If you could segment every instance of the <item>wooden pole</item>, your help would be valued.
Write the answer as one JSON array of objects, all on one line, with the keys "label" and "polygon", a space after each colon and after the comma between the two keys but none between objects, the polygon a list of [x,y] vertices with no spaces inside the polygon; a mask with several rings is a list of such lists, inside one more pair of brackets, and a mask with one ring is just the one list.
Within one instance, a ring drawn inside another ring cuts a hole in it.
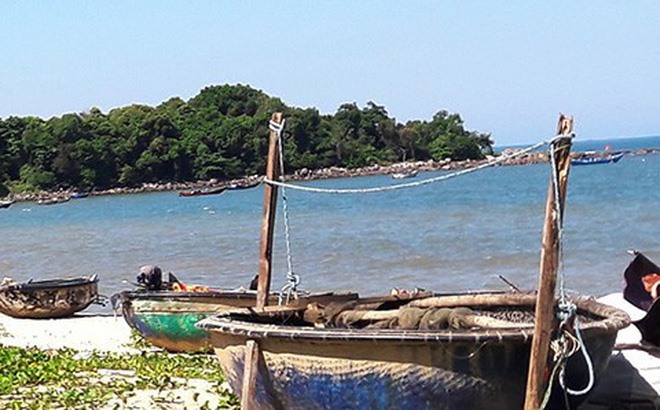
[{"label": "wooden pole", "polygon": [[[277,200],[277,186],[265,184],[264,203],[260,248],[260,257],[256,305],[256,311],[263,311],[267,305],[270,288],[272,265],[272,249]],[[248,410],[253,408],[253,399],[261,353],[259,345],[256,340],[248,339],[245,348],[244,364],[241,397],[241,409]],[[279,165],[278,132],[270,127],[267,165],[266,166],[266,178],[274,181],[278,179],[280,174]],[[271,122],[282,125],[282,113],[274,113],[271,117]]]},{"label": "wooden pole", "polygon": [[241,410],[248,410],[254,408],[252,401],[254,394],[253,394],[256,387],[256,378],[259,366],[260,356],[260,351],[258,343],[254,340],[249,339],[246,343],[244,362],[244,371],[241,394]]},{"label": "wooden pole", "polygon": [[[267,304],[270,291],[270,287],[272,267],[272,255],[273,237],[275,221],[277,200],[277,186],[265,184],[264,197],[264,205],[261,234],[260,253],[256,307],[257,311],[263,309]],[[271,129],[269,135],[268,157],[266,168],[266,178],[275,181],[280,177],[279,162],[278,139],[278,132]],[[277,124],[282,124],[282,113],[277,112],[272,115],[271,121]]]},{"label": "wooden pole", "polygon": [[[559,216],[555,210],[555,182],[552,176],[546,204],[542,243],[539,284],[535,310],[535,325],[531,349],[524,410],[538,410],[548,384],[548,352],[555,321],[554,312],[556,304],[555,292],[559,259]],[[570,150],[572,142],[570,138],[563,138],[553,141],[555,161],[559,184],[559,208],[562,215],[565,202],[568,177],[570,166]],[[569,136],[572,132],[572,118],[560,114],[558,130],[557,135],[564,135]]]}]

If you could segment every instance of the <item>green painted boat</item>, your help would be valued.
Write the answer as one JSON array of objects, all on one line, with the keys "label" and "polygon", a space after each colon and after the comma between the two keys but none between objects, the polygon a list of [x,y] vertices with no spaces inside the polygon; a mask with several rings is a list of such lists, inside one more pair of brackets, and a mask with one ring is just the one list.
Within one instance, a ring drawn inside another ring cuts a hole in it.
[{"label": "green painted boat", "polygon": [[[218,291],[198,293],[192,292],[152,291],[124,291],[112,297],[115,310],[121,309],[122,314],[127,323],[153,345],[171,352],[211,352],[209,333],[205,330],[195,327],[196,323],[211,316],[234,309],[251,307],[255,305],[256,291]],[[307,294],[292,302],[291,306],[304,306],[310,302],[325,303],[332,301],[347,301],[357,299],[358,295],[354,293],[330,293]],[[269,304],[277,305],[277,295],[272,295]]]}]

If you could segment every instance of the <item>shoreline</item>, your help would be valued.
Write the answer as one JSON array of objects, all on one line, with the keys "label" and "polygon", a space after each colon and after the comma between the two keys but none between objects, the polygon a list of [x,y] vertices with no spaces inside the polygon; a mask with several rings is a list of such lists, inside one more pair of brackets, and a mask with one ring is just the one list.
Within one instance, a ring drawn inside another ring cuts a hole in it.
[{"label": "shoreline", "polygon": [[[351,169],[336,166],[314,170],[303,168],[284,176],[285,181],[307,181],[340,178],[347,178],[368,176],[387,175],[402,173],[440,171],[454,171],[479,166],[493,160],[498,157],[489,155],[483,160],[473,160],[453,161],[449,159],[438,161],[430,160],[424,161],[402,162],[386,165],[376,164],[364,167]],[[245,187],[260,183],[265,176],[257,174],[229,180],[210,179],[205,181],[185,182],[145,183],[138,187],[120,187],[103,190],[93,190],[87,193],[91,196],[97,196],[176,191],[217,188]],[[53,192],[44,191],[37,193],[29,193],[10,195],[0,200],[18,202],[59,200],[69,200],[77,191],[72,189]],[[520,166],[546,163],[550,160],[548,153],[544,151],[538,151],[529,153],[520,157],[510,159],[493,166]],[[626,150],[607,152],[599,152],[596,156],[601,157],[617,153],[623,153],[627,155],[643,155],[660,153],[660,148],[645,148],[647,149]],[[511,155],[523,149],[506,149],[499,155]],[[573,152],[570,158],[575,158],[586,155],[586,152]]]}]

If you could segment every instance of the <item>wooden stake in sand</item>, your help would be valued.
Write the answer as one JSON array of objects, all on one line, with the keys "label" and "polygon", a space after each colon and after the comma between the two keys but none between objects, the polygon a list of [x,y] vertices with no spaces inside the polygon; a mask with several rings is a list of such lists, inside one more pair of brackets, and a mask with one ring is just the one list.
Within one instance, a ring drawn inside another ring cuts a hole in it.
[{"label": "wooden stake in sand", "polygon": [[548,385],[547,371],[548,367],[548,355],[551,335],[555,322],[554,312],[556,304],[555,292],[559,259],[559,238],[560,216],[563,212],[565,201],[570,162],[571,137],[573,125],[572,117],[568,117],[560,114],[557,136],[567,136],[553,141],[553,149],[551,155],[555,155],[556,173],[558,181],[559,207],[559,214],[555,209],[555,182],[553,177],[550,184],[546,205],[542,244],[539,284],[535,312],[535,325],[531,349],[524,410],[535,410],[539,409],[542,397]]}]

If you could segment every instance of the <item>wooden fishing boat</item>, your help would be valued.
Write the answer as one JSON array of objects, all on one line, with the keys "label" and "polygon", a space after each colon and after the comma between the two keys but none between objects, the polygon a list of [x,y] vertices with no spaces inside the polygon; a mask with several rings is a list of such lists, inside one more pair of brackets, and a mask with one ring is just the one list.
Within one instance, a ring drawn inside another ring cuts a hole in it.
[{"label": "wooden fishing boat", "polygon": [[[231,309],[253,307],[256,299],[256,292],[247,290],[233,291],[214,290],[209,292],[140,291],[124,291],[112,297],[114,309],[120,309],[126,322],[149,342],[155,346],[173,352],[207,352],[211,350],[209,335],[207,331],[194,327],[198,321]],[[351,293],[341,294],[328,293],[305,295],[295,301],[294,306],[314,301],[324,303],[332,300],[357,300],[357,294]],[[270,302],[277,305],[277,295],[273,295]]]},{"label": "wooden fishing boat", "polygon": [[0,201],[0,209],[5,209],[10,207],[10,206],[15,202],[10,200],[8,201]]},{"label": "wooden fishing boat", "polygon": [[413,178],[417,176],[419,171],[415,170],[411,170],[413,171],[409,171],[396,173],[391,174],[392,179],[402,179]]},{"label": "wooden fishing boat", "polygon": [[71,200],[72,199],[83,199],[89,197],[89,193],[87,192],[75,192],[70,195]]},{"label": "wooden fishing boat", "polygon": [[560,115],[557,135],[550,144],[552,171],[543,230],[539,284],[537,293],[435,295],[392,305],[360,300],[350,306],[309,306],[293,311],[267,307],[270,282],[274,215],[279,179],[277,148],[284,122],[279,113],[272,116],[266,173],[259,276],[256,308],[248,311],[232,311],[203,320],[196,325],[211,332],[211,343],[232,388],[240,395],[242,408],[342,409],[355,408],[385,409],[400,408],[487,409],[541,408],[545,397],[550,397],[546,408],[564,408],[566,399],[571,407],[582,401],[607,365],[618,331],[631,321],[625,312],[598,303],[591,297],[569,298],[563,290],[556,294],[557,275],[564,204],[570,165],[572,118]]},{"label": "wooden fishing boat", "polygon": [[230,190],[243,190],[252,188],[257,186],[262,182],[258,180],[258,181],[244,183],[240,183],[229,185],[227,188]]},{"label": "wooden fishing boat", "polygon": [[[455,409],[521,409],[523,404],[533,330],[535,295],[511,293],[507,294],[470,294],[438,296],[416,300],[394,310],[371,310],[369,320],[357,320],[343,327],[325,324],[325,328],[316,327],[305,320],[305,311],[259,314],[255,311],[230,312],[201,321],[199,327],[211,332],[211,342],[225,374],[234,392],[241,395],[248,340],[256,340],[261,353],[251,405],[260,409],[283,408],[299,409],[314,408],[333,409],[356,408],[385,409],[397,408],[426,409],[434,408]],[[606,368],[618,330],[629,324],[628,316],[619,310],[600,304],[589,298],[574,299],[583,320],[582,336],[592,361],[596,377]],[[476,316],[491,318],[499,327],[474,327],[470,321],[466,327],[439,329],[393,329],[374,326],[374,319],[390,320],[396,316],[401,321],[407,306],[411,310],[432,307],[436,310],[469,307],[477,312]],[[569,387],[585,386],[588,373],[580,355],[569,357],[566,369],[566,382]],[[361,311],[359,302],[350,313],[354,315]]]},{"label": "wooden fishing boat", "polygon": [[179,196],[184,197],[202,196],[207,195],[214,195],[219,194],[223,192],[228,189],[225,187],[219,187],[221,188],[207,189],[196,189],[184,191],[179,191]]},{"label": "wooden fishing boat", "polygon": [[575,158],[571,160],[571,165],[590,165],[612,163],[617,163],[624,155],[624,153],[615,153],[617,154],[597,155],[586,155],[581,157]]},{"label": "wooden fishing boat", "polygon": [[52,205],[59,204],[67,202],[72,198],[68,197],[52,197],[54,198],[41,199],[37,201],[38,206],[39,205]]},{"label": "wooden fishing boat", "polygon": [[93,276],[68,279],[60,279],[33,281],[18,283],[5,279],[0,286],[0,313],[19,318],[37,318],[42,319],[67,317],[86,308],[93,303],[102,303],[98,291],[98,278],[95,274]]}]

